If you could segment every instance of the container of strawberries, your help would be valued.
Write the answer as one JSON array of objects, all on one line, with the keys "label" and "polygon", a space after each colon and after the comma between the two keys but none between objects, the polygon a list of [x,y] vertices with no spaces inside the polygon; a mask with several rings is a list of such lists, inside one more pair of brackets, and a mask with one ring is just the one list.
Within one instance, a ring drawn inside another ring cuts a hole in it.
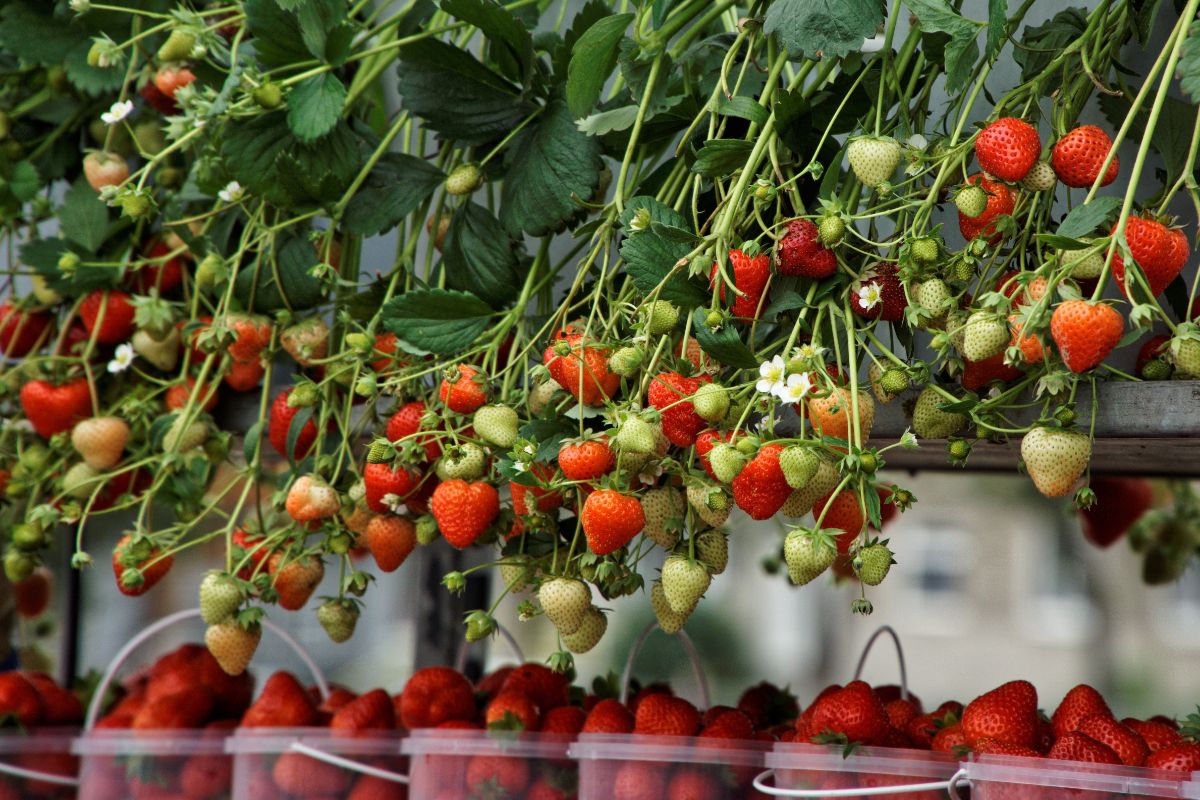
[{"label": "container of strawberries", "polygon": [[0,674],[0,716],[13,722],[16,726],[0,731],[0,800],[33,797],[49,800],[67,800],[76,797],[78,760],[71,752],[71,744],[83,719],[83,705],[75,693],[61,686],[45,673],[12,671]]},{"label": "container of strawberries", "polygon": [[981,755],[964,764],[962,781],[956,781],[950,797],[963,799],[968,793],[959,787],[970,786],[970,800],[1059,800],[1066,797],[1075,800],[1115,800],[1125,798],[1200,798],[1200,781],[1190,779],[1192,775],[1175,771],[1052,759],[1036,759],[1018,756]]}]

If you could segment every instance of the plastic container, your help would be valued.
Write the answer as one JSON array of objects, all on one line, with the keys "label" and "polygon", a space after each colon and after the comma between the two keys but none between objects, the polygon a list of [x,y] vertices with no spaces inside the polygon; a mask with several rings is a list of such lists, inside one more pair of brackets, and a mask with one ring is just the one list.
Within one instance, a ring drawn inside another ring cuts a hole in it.
[{"label": "plastic container", "polygon": [[611,800],[615,797],[702,797],[708,800],[741,800],[766,797],[753,788],[755,777],[761,772],[771,745],[765,742],[723,740],[704,738],[598,734],[584,734],[570,747],[570,754],[579,764],[579,800]]},{"label": "plastic container", "polygon": [[406,800],[407,769],[401,748],[401,732],[360,732],[340,735],[325,728],[299,729],[241,729],[224,741],[226,750],[234,759],[232,800],[299,800],[303,798],[346,798],[363,797],[372,800]]},{"label": "plastic container", "polygon": [[567,798],[578,797],[579,773],[576,763],[567,756],[573,738],[569,735],[465,730],[420,730],[411,732],[402,745],[403,752],[410,756],[409,769],[411,798],[474,798],[501,797],[511,800],[545,797],[543,783],[557,789]]},{"label": "plastic container", "polygon": [[756,778],[755,785],[765,796],[823,798],[876,796],[924,800],[945,800],[951,779],[960,771],[960,763],[950,755],[926,751],[888,748],[857,748],[848,756],[843,747],[795,743],[777,743],[764,760],[768,770]]},{"label": "plastic container", "polygon": [[78,735],[78,729],[46,728],[26,732],[11,730],[0,733],[0,799],[37,797],[43,800],[72,800],[77,794],[78,759],[71,751],[72,740]]},{"label": "plastic container", "polygon": [[[233,757],[227,753],[225,741],[234,729],[213,727],[195,730],[173,730],[93,729],[100,715],[100,699],[106,696],[110,685],[127,660],[145,641],[166,628],[201,617],[197,609],[189,609],[167,616],[144,629],[120,650],[109,665],[97,687],[85,720],[85,731],[72,742],[72,751],[81,757],[78,800],[116,800],[121,797],[139,800],[173,800],[184,797],[200,800],[231,800],[233,785]],[[308,655],[290,635],[267,620],[263,620],[263,627],[281,638],[310,670],[322,697],[328,697],[328,685],[320,671]]]},{"label": "plastic container", "polygon": [[1190,774],[1158,770],[1054,760],[985,755],[964,764],[962,777],[954,782],[950,792],[952,798],[966,798],[964,787],[969,785],[971,800],[1111,800],[1130,798],[1200,798],[1200,773]]}]

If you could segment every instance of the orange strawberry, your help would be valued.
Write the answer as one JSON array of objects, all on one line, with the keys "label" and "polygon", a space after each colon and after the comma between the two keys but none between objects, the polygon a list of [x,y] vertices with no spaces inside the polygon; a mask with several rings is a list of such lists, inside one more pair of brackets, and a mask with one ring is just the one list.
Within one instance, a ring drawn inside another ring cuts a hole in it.
[{"label": "orange strawberry", "polygon": [[1057,305],[1051,317],[1051,335],[1066,366],[1075,373],[1082,373],[1100,364],[1120,341],[1124,328],[1124,320],[1120,313],[1109,305],[1082,300],[1069,300]]},{"label": "orange strawberry", "polygon": [[608,361],[610,353],[608,349],[588,342],[578,333],[566,332],[551,342],[544,352],[543,361],[555,382],[585,406],[600,406],[615,394],[620,384],[620,377],[609,370]]},{"label": "orange strawberry", "polygon": [[408,517],[389,514],[382,514],[372,518],[367,525],[366,534],[366,545],[379,568],[385,572],[392,572],[401,566],[416,546],[415,525]]},{"label": "orange strawberry", "polygon": [[170,569],[173,563],[173,556],[162,557],[161,550],[147,538],[125,534],[113,549],[112,565],[118,589],[127,596],[139,596],[153,587]]},{"label": "orange strawberry", "polygon": [[225,350],[234,361],[244,362],[257,361],[264,349],[269,346],[272,334],[271,321],[259,315],[237,314],[228,314],[222,321],[223,325],[229,328],[234,334],[234,340]]},{"label": "orange strawberry", "polygon": [[316,555],[308,555],[289,560],[284,552],[275,552],[268,561],[268,574],[272,576],[272,585],[278,596],[279,607],[293,611],[298,610],[306,604],[324,576],[324,564]]},{"label": "orange strawberry", "polygon": [[581,440],[564,440],[560,447],[557,460],[564,476],[569,480],[578,481],[587,481],[597,479],[610,471],[615,463],[615,457],[607,438],[589,438]]},{"label": "orange strawberry", "polygon": [[329,518],[336,514],[340,509],[340,502],[337,491],[317,475],[302,475],[293,483],[288,492],[285,505],[287,512],[298,523],[309,523]]},{"label": "orange strawberry", "polygon": [[430,503],[430,509],[444,538],[455,548],[462,549],[470,545],[489,527],[499,514],[499,496],[494,486],[481,481],[469,483],[459,478],[440,483],[434,491]]},{"label": "orange strawberry", "polygon": [[[807,413],[814,430],[820,435],[849,441],[851,434],[851,394],[848,387],[835,387],[827,396],[810,398],[805,401]],[[858,419],[861,436],[864,441],[868,438],[874,421],[875,411],[874,401],[870,393],[860,390],[858,398]]]},{"label": "orange strawberry", "polygon": [[170,410],[181,410],[187,406],[194,394],[198,403],[202,402],[202,410],[209,413],[215,408],[218,400],[218,393],[213,385],[201,386],[197,391],[195,378],[185,377],[182,381],[172,384],[168,389],[164,398],[165,405]]},{"label": "orange strawberry", "polygon": [[591,493],[585,501],[580,515],[582,526],[590,551],[597,555],[606,555],[626,546],[645,526],[645,515],[641,504],[636,497],[625,495],[610,488]]},{"label": "orange strawberry", "polygon": [[256,359],[251,361],[234,361],[230,363],[223,376],[224,383],[236,392],[247,392],[252,391],[259,387],[265,374],[265,367],[261,360]]}]

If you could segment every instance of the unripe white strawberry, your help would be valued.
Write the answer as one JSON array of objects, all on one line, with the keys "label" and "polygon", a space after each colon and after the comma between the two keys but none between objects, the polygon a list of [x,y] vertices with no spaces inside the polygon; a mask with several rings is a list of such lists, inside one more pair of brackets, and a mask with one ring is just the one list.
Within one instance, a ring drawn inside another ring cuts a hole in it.
[{"label": "unripe white strawberry", "polygon": [[687,499],[697,515],[710,526],[717,527],[725,523],[730,515],[732,508],[732,503],[727,493],[718,486],[711,484],[695,483],[688,486],[686,490]]},{"label": "unripe white strawberry", "polygon": [[1040,492],[1048,497],[1061,497],[1069,493],[1088,465],[1091,452],[1091,441],[1088,435],[1081,432],[1055,428],[1039,427],[1027,432],[1021,441],[1021,454],[1028,472]]},{"label": "unripe white strawberry", "polygon": [[1172,341],[1169,349],[1170,357],[1180,377],[1191,379],[1200,379],[1200,340],[1189,338],[1179,338]]},{"label": "unripe white strawberry", "polygon": [[682,628],[690,615],[690,610],[685,613],[676,613],[667,601],[661,582],[655,581],[652,586],[650,596],[652,609],[661,630],[668,634],[675,634]]},{"label": "unripe white strawberry", "polygon": [[1079,251],[1059,250],[1060,263],[1068,270],[1068,276],[1077,280],[1085,280],[1097,278],[1103,270],[1105,259],[1104,253],[1100,251],[1078,250]]},{"label": "unripe white strawberry", "polygon": [[653,336],[660,336],[671,332],[678,322],[680,314],[679,308],[669,301],[659,300],[646,304],[643,308],[648,332]]},{"label": "unripe white strawberry", "polygon": [[939,328],[944,322],[946,314],[953,302],[953,297],[947,284],[939,279],[932,279],[921,283],[916,292],[915,297],[917,304],[929,312],[930,317],[926,325],[931,328]]},{"label": "unripe white strawberry", "polygon": [[819,460],[816,472],[803,488],[793,491],[781,508],[781,513],[788,517],[799,518],[810,512],[817,500],[833,491],[840,480],[840,476],[836,466],[831,462],[823,458]]},{"label": "unripe white strawberry", "polygon": [[1020,182],[1021,187],[1027,191],[1033,192],[1048,191],[1053,189],[1057,182],[1057,176],[1049,162],[1044,160],[1038,160]]},{"label": "unripe white strawberry", "polygon": [[724,418],[728,412],[730,404],[728,393],[724,386],[713,383],[708,383],[700,386],[693,398],[693,404],[696,414],[706,421],[716,421]]},{"label": "unripe white strawberry", "polygon": [[446,179],[444,186],[447,194],[454,196],[463,196],[473,193],[482,185],[484,177],[482,171],[478,165],[468,163],[456,166]]},{"label": "unripe white strawberry", "polygon": [[214,571],[208,573],[202,581],[199,590],[199,607],[203,621],[210,625],[219,623],[230,617],[236,612],[242,601],[242,594],[235,580],[225,573]]},{"label": "unripe white strawberry", "polygon": [[582,581],[564,578],[554,578],[542,583],[538,591],[538,600],[546,616],[557,629],[560,635],[570,635],[576,633],[584,623],[587,612],[591,605],[591,591],[587,584]]},{"label": "unripe white strawberry", "polygon": [[679,614],[690,614],[711,583],[711,575],[703,564],[678,554],[673,554],[666,559],[661,571],[661,580],[664,596],[673,612]]},{"label": "unripe white strawberry", "polygon": [[696,536],[696,541],[695,545],[697,558],[713,576],[724,572],[728,564],[728,537],[724,532],[715,530],[708,530]]},{"label": "unripe white strawberry", "polygon": [[649,454],[656,449],[656,432],[652,425],[640,417],[631,415],[622,422],[615,438],[616,443],[619,448],[633,453]]},{"label": "unripe white strawberry", "polygon": [[221,667],[228,674],[234,676],[244,673],[253,657],[261,638],[261,626],[256,623],[247,628],[232,619],[209,627],[205,635],[205,642],[210,652]]},{"label": "unripe white strawberry", "polygon": [[954,200],[957,209],[963,216],[973,219],[977,218],[983,214],[987,208],[988,197],[986,191],[980,186],[973,183],[960,189],[956,194]]},{"label": "unripe white strawberry", "polygon": [[795,529],[788,533],[784,542],[784,559],[788,569],[789,578],[794,585],[805,585],[821,575],[834,563],[837,555],[837,548],[833,536],[826,530]]},{"label": "unripe white strawberry", "polygon": [[724,443],[720,443],[715,445],[709,453],[709,462],[717,480],[727,484],[731,483],[742,470],[746,462],[746,456],[735,447]]},{"label": "unripe white strawberry", "polygon": [[779,465],[786,481],[792,489],[803,489],[816,473],[818,468],[820,459],[814,451],[809,448],[795,445],[785,448],[779,455]]},{"label": "unripe white strawberry", "polygon": [[96,470],[106,470],[119,462],[123,454],[130,432],[128,424],[113,415],[86,419],[76,424],[71,433],[71,442],[86,464]]},{"label": "unripe white strawberry", "polygon": [[177,365],[180,357],[180,335],[177,328],[171,327],[162,338],[156,337],[146,330],[139,330],[134,333],[131,339],[131,345],[136,353],[156,368],[165,372],[172,372]]},{"label": "unripe white strawberry", "polygon": [[480,408],[475,412],[472,422],[476,432],[483,440],[498,447],[506,449],[511,447],[518,437],[519,418],[516,411],[508,406],[498,405],[487,405]]},{"label": "unripe white strawberry", "polygon": [[472,481],[482,476],[488,460],[482,447],[470,442],[462,442],[457,445],[449,446],[438,461],[434,471],[442,481],[457,479]]},{"label": "unripe white strawberry", "polygon": [[179,413],[175,417],[163,438],[163,452],[185,452],[194,448],[202,446],[208,437],[209,429],[207,422],[198,419],[185,424],[185,414]]},{"label": "unripe white strawberry", "polygon": [[965,358],[978,362],[992,357],[1004,351],[1010,340],[1010,334],[1007,323],[996,314],[984,311],[978,311],[970,315],[963,327],[962,353]]},{"label": "unripe white strawberry", "polygon": [[572,634],[565,634],[561,636],[563,644],[568,651],[576,655],[586,653],[593,649],[603,636],[607,629],[607,618],[596,606],[589,606],[584,615],[583,621],[579,628]]},{"label": "unripe white strawberry", "polygon": [[658,545],[668,550],[672,549],[678,541],[683,525],[683,519],[686,507],[684,499],[680,491],[673,487],[658,487],[645,492],[640,499],[645,519],[643,533]]},{"label": "unripe white strawberry", "polygon": [[853,560],[852,564],[856,574],[863,583],[869,586],[877,586],[885,579],[894,561],[892,552],[885,544],[877,543],[866,547],[858,551]]},{"label": "unripe white strawberry", "polygon": [[96,489],[99,485],[100,479],[100,472],[85,463],[80,462],[71,466],[63,476],[62,481],[62,490],[66,496],[85,501]]},{"label": "unripe white strawberry", "polygon": [[860,136],[852,140],[847,149],[847,155],[851,167],[861,183],[869,189],[876,189],[890,178],[900,163],[901,157],[901,144],[891,137]]}]

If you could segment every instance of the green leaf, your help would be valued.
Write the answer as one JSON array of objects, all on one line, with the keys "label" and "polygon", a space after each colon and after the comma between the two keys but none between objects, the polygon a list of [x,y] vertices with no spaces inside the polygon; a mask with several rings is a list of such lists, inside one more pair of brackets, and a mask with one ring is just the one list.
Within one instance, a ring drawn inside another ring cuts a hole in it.
[{"label": "green leaf", "polygon": [[[1068,8],[1059,12],[1051,19],[1039,26],[1026,26],[1020,47],[1014,49],[1013,58],[1021,67],[1021,81],[1028,81],[1042,73],[1062,48],[1079,38],[1087,26],[1086,11],[1079,8]],[[1046,83],[1049,92],[1054,84],[1053,80]]]},{"label": "green leaf", "polygon": [[792,57],[840,57],[859,49],[864,39],[874,36],[877,28],[884,21],[883,4],[875,0],[775,0],[767,10],[763,28],[766,33],[774,35]]},{"label": "green leaf", "polygon": [[505,158],[506,171],[501,201],[501,219],[512,235],[523,232],[533,236],[540,236],[560,230],[567,221],[581,209],[580,203],[589,199],[598,187],[600,179],[600,146],[598,141],[578,130],[565,103],[554,99],[530,126],[514,141]]},{"label": "green leaf", "polygon": [[922,29],[929,32],[943,32],[951,37],[945,48],[944,61],[947,73],[946,91],[955,93],[964,87],[978,57],[977,37],[981,24],[963,17],[956,12],[946,0],[905,0],[911,11],[918,17]]},{"label": "green leaf", "polygon": [[432,353],[452,353],[465,351],[487,328],[495,312],[480,298],[470,292],[446,290],[436,287],[409,291],[388,301],[381,310],[381,319],[385,328],[395,333],[399,338],[413,347]]},{"label": "green leaf", "polygon": [[567,104],[574,118],[584,117],[591,112],[616,64],[619,53],[618,46],[635,15],[626,13],[611,16],[596,22],[579,37],[571,51],[566,90]]},{"label": "green leaf", "polygon": [[[655,290],[680,259],[686,257],[691,249],[687,244],[670,239],[650,231],[643,231],[627,236],[621,246],[621,254],[626,263],[627,272],[634,283],[645,295]],[[689,279],[685,267],[678,271],[663,286],[658,298],[670,301],[686,309],[704,305],[709,301],[709,294]]]},{"label": "green leaf", "polygon": [[92,252],[96,252],[105,240],[109,222],[108,208],[99,198],[97,194],[84,179],[79,179],[64,196],[64,203],[58,214],[61,233],[69,240]]},{"label": "green leaf", "polygon": [[553,50],[552,61],[556,85],[564,85],[567,80],[571,55],[576,43],[588,29],[598,22],[609,17],[612,12],[605,0],[588,0],[573,18],[570,26],[563,35],[561,40]]},{"label": "green leaf", "polygon": [[325,298],[320,281],[309,272],[319,261],[314,245],[303,237],[294,237],[276,243],[276,247],[266,249],[256,261],[239,269],[234,286],[235,295],[243,306],[260,313],[269,313],[287,308],[293,310],[304,310],[320,304]]},{"label": "green leaf", "polygon": [[285,454],[290,464],[295,464],[296,447],[304,428],[314,415],[314,407],[302,407],[290,420],[285,442]]},{"label": "green leaf", "polygon": [[481,144],[509,133],[533,110],[533,106],[521,98],[510,83],[459,48],[434,39],[425,39],[401,48],[398,87],[405,107],[445,137],[469,144]]},{"label": "green leaf", "polygon": [[601,137],[613,132],[627,130],[634,126],[639,108],[637,105],[626,105],[591,115],[577,122],[577,126],[580,131],[591,136]]},{"label": "green leaf", "polygon": [[632,198],[627,202],[619,220],[627,236],[633,233],[629,228],[629,224],[641,210],[645,209],[649,216],[651,222],[674,228],[682,229],[687,227],[687,221],[679,212],[652,197],[644,195],[639,195]]},{"label": "green leaf", "polygon": [[427,160],[400,153],[387,153],[380,160],[346,207],[342,222],[347,232],[355,235],[372,236],[382,233],[394,227],[406,216],[416,209],[445,179],[444,173]]},{"label": "green leaf", "polygon": [[18,201],[25,202],[36,196],[41,186],[41,180],[36,168],[30,161],[20,161],[13,165],[11,174],[8,178],[8,189]]},{"label": "green leaf", "polygon": [[492,56],[521,82],[527,81],[531,73],[534,56],[533,42],[530,33],[512,13],[492,0],[442,0],[442,10],[478,29],[492,44]]},{"label": "green leaf", "polygon": [[320,138],[330,132],[340,119],[347,92],[341,81],[331,72],[301,80],[289,93],[287,99],[288,114],[287,119],[289,126],[298,139],[307,143]]},{"label": "green leaf", "polygon": [[95,97],[115,91],[121,87],[124,79],[124,74],[121,68],[100,69],[87,63],[87,55],[91,46],[90,41],[84,39],[68,50],[62,60],[67,77],[73,87],[87,95]]},{"label": "green leaf", "polygon": [[732,98],[726,98],[722,97],[717,109],[718,114],[746,119],[761,127],[769,118],[769,113],[766,108],[751,98],[739,96]]},{"label": "green leaf", "polygon": [[1143,45],[1147,44],[1152,33],[1154,25],[1162,0],[1143,0],[1136,12],[1135,25],[1135,32],[1139,43]]},{"label": "green leaf", "polygon": [[1110,196],[1102,196],[1072,209],[1059,225],[1056,232],[1058,235],[1075,239],[1092,233],[1098,228],[1105,224],[1109,217],[1120,208],[1122,202],[1121,198]]},{"label": "green leaf", "polygon": [[449,226],[444,242],[443,251],[447,282],[451,287],[472,292],[495,307],[501,307],[515,298],[520,288],[517,259],[512,241],[502,225],[486,208],[475,203],[467,203],[456,211]]},{"label": "green leaf", "polygon": [[697,153],[691,168],[693,172],[709,177],[722,177],[732,174],[744,165],[753,147],[753,143],[749,141],[719,139],[706,142]]},{"label": "green leaf", "polygon": [[999,54],[1005,43],[1007,30],[1007,0],[988,0],[989,19],[987,31],[985,55],[989,61],[993,61]]},{"label": "green leaf", "polygon": [[307,0],[298,6],[296,14],[302,40],[311,55],[320,60],[325,60],[329,35],[339,28],[346,15],[347,3],[343,0]]},{"label": "green leaf", "polygon": [[707,308],[701,307],[695,310],[693,314],[692,331],[704,352],[720,363],[726,365],[741,368],[753,368],[758,366],[759,362],[752,351],[741,339],[734,325],[726,323],[715,331],[706,324]]},{"label": "green leaf", "polygon": [[1195,101],[1200,101],[1200,20],[1194,20],[1189,27],[1188,37],[1183,44],[1182,55],[1178,64],[1178,72],[1181,88]]},{"label": "green leaf", "polygon": [[244,0],[243,7],[248,28],[252,36],[256,55],[260,61],[269,66],[284,66],[311,60],[312,56],[304,43],[299,22],[296,15],[280,7],[275,0]]},{"label": "green leaf", "polygon": [[[1198,109],[1195,105],[1168,96],[1165,100],[1151,140],[1151,147],[1161,155],[1169,177],[1173,179],[1182,175],[1189,154],[1191,135]],[[1130,112],[1130,101],[1122,96],[1101,95],[1098,102],[1102,111],[1115,127],[1120,127]],[[1129,138],[1136,141],[1143,137],[1149,110],[1143,109],[1138,112],[1130,127]]]},{"label": "green leaf", "polygon": [[1036,234],[1036,238],[1038,242],[1046,246],[1061,250],[1082,250],[1092,246],[1092,242],[1085,242],[1077,239],[1055,234]]},{"label": "green leaf", "polygon": [[87,40],[86,33],[77,25],[72,25],[69,21],[72,14],[56,19],[53,13],[54,3],[45,2],[31,3],[20,0],[10,0],[0,12],[0,43],[7,52],[24,60],[43,65],[61,64],[64,54],[78,44],[81,39]]}]

